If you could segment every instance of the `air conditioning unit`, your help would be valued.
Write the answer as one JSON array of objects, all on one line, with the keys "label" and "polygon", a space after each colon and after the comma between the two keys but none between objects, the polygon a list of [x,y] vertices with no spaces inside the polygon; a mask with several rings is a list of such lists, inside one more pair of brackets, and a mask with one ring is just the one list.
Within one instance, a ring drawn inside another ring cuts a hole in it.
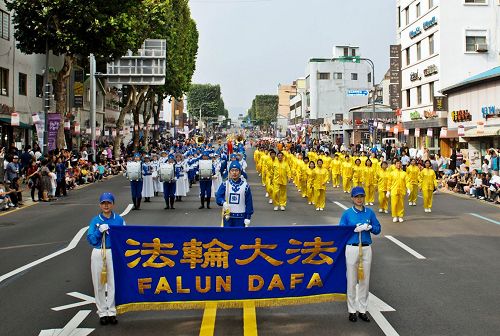
[{"label": "air conditioning unit", "polygon": [[487,52],[488,50],[488,45],[485,43],[481,43],[479,44],[475,44],[475,51],[478,52]]}]

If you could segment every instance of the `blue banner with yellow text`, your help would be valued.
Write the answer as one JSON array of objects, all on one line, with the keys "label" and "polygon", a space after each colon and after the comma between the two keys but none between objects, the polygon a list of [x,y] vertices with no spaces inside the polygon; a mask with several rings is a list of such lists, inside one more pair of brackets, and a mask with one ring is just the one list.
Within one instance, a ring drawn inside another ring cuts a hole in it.
[{"label": "blue banner with yellow text", "polygon": [[119,313],[131,311],[204,308],[207,302],[216,302],[219,308],[233,308],[242,307],[245,301],[252,300],[257,307],[312,303],[345,300],[346,284],[345,244],[353,233],[353,227],[341,226],[259,227],[244,228],[123,226],[113,227],[110,235],[112,247],[116,293],[116,305]]}]

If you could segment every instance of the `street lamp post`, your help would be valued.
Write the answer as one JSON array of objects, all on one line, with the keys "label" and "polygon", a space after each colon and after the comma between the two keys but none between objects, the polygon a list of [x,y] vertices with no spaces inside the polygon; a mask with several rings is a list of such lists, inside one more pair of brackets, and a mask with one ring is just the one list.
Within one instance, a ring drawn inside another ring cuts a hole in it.
[{"label": "street lamp post", "polygon": [[50,95],[49,72],[49,36],[48,38],[49,30],[49,21],[53,18],[50,16],[47,20],[46,25],[46,29],[47,35],[45,41],[45,62],[44,85],[44,115],[45,117],[44,122],[43,143],[42,150],[45,158],[48,153],[48,116],[50,104]]}]

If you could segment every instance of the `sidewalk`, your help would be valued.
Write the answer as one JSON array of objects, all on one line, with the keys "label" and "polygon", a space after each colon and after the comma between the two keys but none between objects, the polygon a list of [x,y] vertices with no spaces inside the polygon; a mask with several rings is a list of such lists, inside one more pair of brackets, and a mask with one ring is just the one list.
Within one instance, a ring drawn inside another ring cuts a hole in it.
[{"label": "sidewalk", "polygon": [[496,204],[495,202],[491,202],[482,200],[476,199],[465,194],[454,192],[449,190],[445,187],[444,187],[437,190],[438,193],[444,193],[448,194],[464,199],[474,200],[478,202],[482,202],[482,204],[485,204],[492,205],[492,206],[500,208],[500,204]]}]

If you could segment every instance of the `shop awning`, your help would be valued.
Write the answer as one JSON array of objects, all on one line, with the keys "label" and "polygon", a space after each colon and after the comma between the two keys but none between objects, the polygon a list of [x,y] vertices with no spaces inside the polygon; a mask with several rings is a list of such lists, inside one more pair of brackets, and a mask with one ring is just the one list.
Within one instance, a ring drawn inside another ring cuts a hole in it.
[{"label": "shop awning", "polygon": [[499,136],[500,134],[500,126],[492,126],[488,127],[484,127],[484,131],[479,133],[478,134],[477,127],[466,131],[463,137],[466,138],[482,137]]},{"label": "shop awning", "polygon": [[[28,124],[21,122],[20,122],[19,126],[12,126],[14,127],[18,127],[28,129],[32,128],[33,125]],[[7,117],[0,117],[0,122],[3,123],[10,125],[11,123],[11,119]]]}]

